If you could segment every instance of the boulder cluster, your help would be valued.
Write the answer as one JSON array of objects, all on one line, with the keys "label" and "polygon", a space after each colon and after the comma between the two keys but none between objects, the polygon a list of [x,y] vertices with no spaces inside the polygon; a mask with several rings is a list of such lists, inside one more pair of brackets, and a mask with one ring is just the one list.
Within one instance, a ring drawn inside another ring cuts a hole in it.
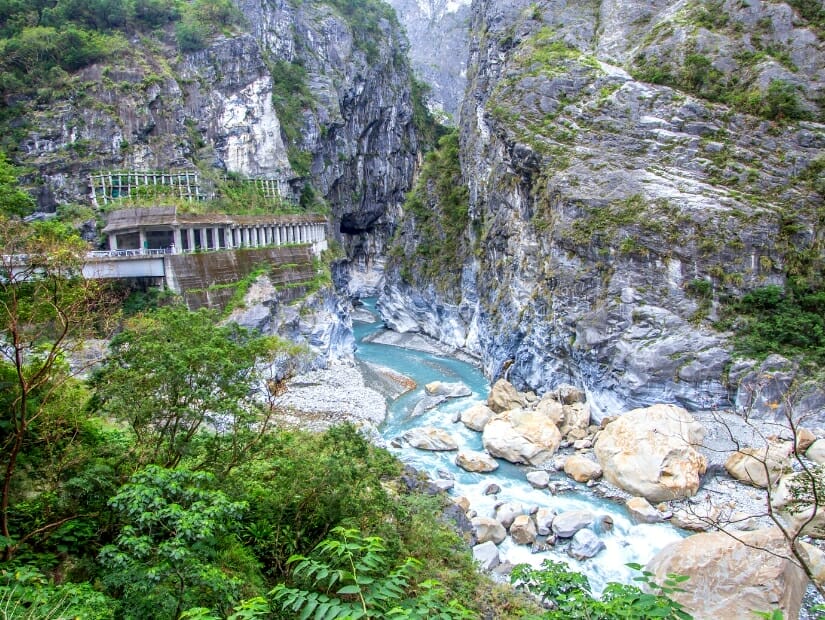
[{"label": "boulder cluster", "polygon": [[[463,411],[458,419],[467,427],[482,434],[483,452],[461,451],[449,434],[430,427],[409,432],[405,437],[410,444],[426,449],[458,451],[455,463],[467,471],[484,473],[496,470],[499,458],[530,467],[525,478],[535,487],[555,493],[571,487],[550,474],[562,471],[572,480],[592,486],[607,482],[621,490],[628,514],[638,523],[654,523],[669,519],[677,526],[698,531],[723,528],[736,531],[736,538],[719,531],[704,531],[665,548],[650,561],[646,569],[663,579],[674,572],[690,578],[674,596],[699,618],[738,617],[746,613],[780,607],[788,618],[797,616],[808,578],[795,561],[782,531],[742,511],[729,499],[696,498],[709,464],[704,454],[706,429],[684,409],[673,405],[655,405],[604,419],[599,425],[591,424],[590,410],[583,391],[566,385],[541,396],[519,392],[508,382],[500,379],[492,388],[486,404],[476,404]],[[747,484],[767,490],[774,513],[781,516],[786,532],[813,538],[825,538],[825,509],[806,499],[798,490],[810,486],[809,473],[825,462],[825,440],[801,428],[792,440],[771,437],[758,447],[742,446],[731,452],[724,464],[728,485]],[[502,563],[497,547],[508,537],[516,545],[529,545],[536,553],[561,544],[569,556],[580,561],[592,558],[606,548],[599,534],[610,530],[613,521],[607,516],[579,510],[557,513],[550,508],[500,501],[490,515],[478,515],[463,496],[455,502],[471,521],[477,542],[473,555],[484,570],[493,570]],[[817,547],[803,542],[802,552],[808,555],[816,580],[825,577],[825,556]],[[715,607],[708,607],[704,601],[713,599]],[[814,469],[800,470],[800,462]],[[490,485],[490,494],[501,490]]]}]

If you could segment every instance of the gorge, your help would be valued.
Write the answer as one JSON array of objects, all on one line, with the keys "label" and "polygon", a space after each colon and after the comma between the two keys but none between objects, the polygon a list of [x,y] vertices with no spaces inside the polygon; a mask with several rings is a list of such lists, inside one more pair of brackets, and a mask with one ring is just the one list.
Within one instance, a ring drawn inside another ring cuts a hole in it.
[{"label": "gorge", "polygon": [[[69,222],[99,246],[100,220],[121,206],[210,209],[214,198],[244,217],[259,217],[270,207],[290,216],[329,221],[330,251],[298,292],[266,271],[245,270],[238,290],[223,281],[201,282],[195,296],[220,298],[223,317],[257,333],[294,340],[306,347],[301,371],[329,374],[298,375],[294,392],[308,410],[318,400],[319,431],[330,421],[354,420],[374,437],[437,479],[446,466],[466,489],[449,456],[418,455],[407,445],[405,421],[381,427],[381,381],[353,360],[371,345],[359,342],[362,299],[375,298],[379,318],[401,344],[419,337],[436,351],[476,364],[481,374],[468,379],[474,403],[486,402],[490,385],[505,385],[517,395],[498,417],[530,416],[561,389],[578,391],[590,414],[575,437],[557,421],[562,456],[606,465],[595,449],[623,413],[666,405],[696,416],[719,454],[700,468],[701,486],[680,497],[648,498],[657,518],[700,503],[731,513],[765,526],[780,475],[821,470],[815,445],[825,440],[825,111],[824,8],[806,0],[596,0],[587,2],[459,0],[199,0],[163,15],[160,1],[141,4],[122,22],[79,11],[67,22],[96,33],[95,54],[73,63],[24,39],[36,12],[43,46],[61,31],[48,20],[71,4],[61,0],[14,22],[12,8],[2,7],[3,71],[0,146],[21,172],[22,185],[38,203],[32,220]],[[608,554],[576,566],[591,574],[599,591],[609,579],[629,580],[624,562],[646,563],[656,551],[684,535],[665,525],[635,524],[620,503],[642,494],[613,480],[574,487],[589,496],[604,488],[615,529]],[[172,194],[145,189],[95,205],[94,179],[110,171],[196,173],[202,182],[192,206],[178,205]],[[765,485],[740,486],[726,460],[747,448],[766,472]],[[457,400],[426,415],[459,432],[473,452],[493,451],[474,433],[446,419],[466,409]],[[537,495],[517,466],[496,457],[513,481],[527,519],[536,522]],[[787,613],[815,614],[816,595],[787,585],[794,601],[772,601]],[[474,491],[475,517],[495,516],[499,498]],[[250,179],[279,188],[276,197],[242,193]],[[337,393],[346,392],[356,368],[364,377],[341,400],[340,420],[332,411]],[[549,457],[526,466],[567,480]],[[646,535],[658,540],[644,553],[616,550],[646,544]],[[668,476],[681,466],[681,454],[663,461]],[[504,546],[521,558],[529,549],[507,541]],[[301,425],[300,406],[292,403],[288,419]],[[434,363],[444,382],[453,381],[442,362]],[[821,503],[815,502],[811,522],[822,518]],[[301,389],[318,389],[324,396],[300,396]],[[783,452],[772,475],[773,448]],[[801,429],[812,437],[802,448]]]}]

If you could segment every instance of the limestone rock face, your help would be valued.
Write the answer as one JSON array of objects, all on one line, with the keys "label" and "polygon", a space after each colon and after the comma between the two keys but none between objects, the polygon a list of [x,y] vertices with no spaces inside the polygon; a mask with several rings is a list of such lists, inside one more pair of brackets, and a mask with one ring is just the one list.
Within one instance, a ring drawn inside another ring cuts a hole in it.
[{"label": "limestone rock face", "polygon": [[466,427],[479,432],[483,431],[486,424],[494,417],[495,413],[487,406],[483,404],[476,404],[461,413],[461,421]]},{"label": "limestone rock face", "polygon": [[525,403],[513,385],[504,379],[499,379],[492,387],[489,394],[487,404],[495,413],[499,413],[522,407]]},{"label": "limestone rock face", "polygon": [[494,519],[485,517],[477,517],[471,520],[473,526],[475,530],[477,539],[479,544],[491,541],[496,545],[501,543],[506,537],[507,533],[505,528],[501,523]]},{"label": "limestone rock face", "polygon": [[696,620],[712,620],[754,617],[752,613],[781,608],[785,618],[797,618],[808,579],[802,570],[787,559],[789,552],[781,534],[776,528],[737,534],[742,543],[721,532],[698,534],[667,546],[648,563],[646,569],[654,573],[654,579],[661,584],[669,573],[689,576],[688,580],[679,586],[685,591],[673,593],[672,598],[684,605]]},{"label": "limestone rock face", "polygon": [[450,451],[458,449],[458,445],[454,438],[446,432],[440,429],[433,427],[419,427],[406,432],[403,436],[411,446],[419,449],[433,451]]},{"label": "limestone rock face", "polygon": [[527,515],[518,515],[510,526],[509,533],[514,543],[521,545],[531,545],[536,541],[537,533],[536,526],[532,519]]},{"label": "limestone rock face", "polygon": [[[584,387],[595,422],[612,412],[676,401],[692,408],[728,407],[732,395],[727,380],[731,360],[729,336],[712,329],[714,308],[697,289],[736,296],[766,284],[782,284],[787,252],[776,245],[788,196],[799,196],[800,243],[811,249],[822,190],[811,186],[825,142],[822,122],[825,55],[821,32],[787,2],[716,2],[710,12],[694,2],[654,1],[541,2],[516,0],[472,3],[467,92],[461,112],[460,155],[469,194],[467,220],[460,232],[467,239],[441,260],[455,275],[450,282],[426,260],[389,265],[382,299],[392,299],[393,315],[384,318],[428,333],[478,356],[488,377],[505,377],[518,388],[544,394],[564,383]],[[774,132],[771,120],[710,100],[687,74],[685,59],[693,53],[721,74],[719,84],[738,78],[737,93],[753,93],[767,101],[770,88],[786,83],[813,120],[788,123],[786,131]],[[416,230],[418,217],[408,213],[399,225],[398,247],[409,256],[432,245],[430,236]],[[756,32],[763,47],[786,50],[794,64],[767,57],[754,63]],[[566,54],[547,66],[537,61],[538,53],[556,44]],[[672,74],[676,88],[650,83],[651,73]],[[757,206],[746,197],[761,196]]]},{"label": "limestone rock face", "polygon": [[605,479],[628,492],[644,497],[654,503],[692,496],[698,491],[701,476],[707,468],[706,459],[693,447],[700,445],[706,431],[684,409],[671,405],[657,405],[643,409],[638,409],[625,414],[609,424],[600,434],[595,445],[595,454],[603,470]]},{"label": "limestone rock face", "polygon": [[573,455],[565,461],[564,470],[566,474],[578,482],[586,482],[597,479],[602,476],[602,469],[599,464],[592,460],[583,456],[577,455]]},{"label": "limestone rock face", "polygon": [[535,465],[540,465],[550,459],[559,447],[561,436],[559,430],[551,420],[532,411],[516,409],[497,416],[485,426],[482,438],[483,446],[492,456],[505,459],[511,462]]},{"label": "limestone rock face", "polygon": [[733,477],[742,482],[763,488],[776,484],[780,477],[790,469],[789,459],[793,446],[791,442],[783,442],[781,443],[773,443],[763,448],[744,448],[731,454],[725,463],[725,469]]},{"label": "limestone rock face", "polygon": [[464,470],[476,473],[488,473],[496,470],[499,466],[495,459],[484,453],[479,452],[461,451],[456,458],[455,463]]},{"label": "limestone rock face", "polygon": [[432,89],[428,98],[428,107],[439,117],[452,122],[457,118],[466,83],[466,62],[468,42],[467,21],[469,14],[470,0],[452,0],[448,3],[441,0],[389,0],[388,4],[394,7],[401,22],[404,26],[410,42],[410,56],[416,72]]}]

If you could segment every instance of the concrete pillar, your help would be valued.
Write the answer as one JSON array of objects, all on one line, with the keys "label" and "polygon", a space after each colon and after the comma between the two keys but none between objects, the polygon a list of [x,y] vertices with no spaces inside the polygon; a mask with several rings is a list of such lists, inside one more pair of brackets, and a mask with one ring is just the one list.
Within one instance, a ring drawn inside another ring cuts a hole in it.
[{"label": "concrete pillar", "polygon": [[250,243],[250,233],[249,228],[245,227],[242,230],[242,245],[245,247],[249,247]]},{"label": "concrete pillar", "polygon": [[233,242],[231,230],[228,226],[223,228],[224,234],[224,243],[225,249],[230,249],[234,246]]},{"label": "concrete pillar", "polygon": [[118,248],[117,242],[117,238],[116,234],[112,233],[108,235],[109,243],[109,249],[113,251],[117,250]]},{"label": "concrete pillar", "polygon": [[183,248],[182,237],[180,228],[174,228],[173,231],[173,237],[174,253],[181,252]]},{"label": "concrete pillar", "polygon": [[139,246],[141,253],[148,248],[148,243],[146,234],[145,230],[141,228],[139,231]]},{"label": "concrete pillar", "polygon": [[268,226],[264,226],[262,230],[263,234],[263,245],[266,246],[272,245],[271,244],[270,228]]},{"label": "concrete pillar", "polygon": [[255,239],[254,243],[255,247],[259,247],[263,245],[262,241],[261,228],[259,227],[255,227],[254,230],[254,235]]},{"label": "concrete pillar", "polygon": [[192,253],[195,249],[195,233],[193,228],[186,229],[187,234],[188,246],[188,251]]},{"label": "concrete pillar", "polygon": [[212,230],[213,242],[213,249],[217,250],[221,249],[220,242],[219,228],[215,226]]},{"label": "concrete pillar", "polygon": [[279,226],[276,227],[277,243],[279,245],[281,245],[285,243],[284,238],[284,234],[283,227],[279,225]]}]

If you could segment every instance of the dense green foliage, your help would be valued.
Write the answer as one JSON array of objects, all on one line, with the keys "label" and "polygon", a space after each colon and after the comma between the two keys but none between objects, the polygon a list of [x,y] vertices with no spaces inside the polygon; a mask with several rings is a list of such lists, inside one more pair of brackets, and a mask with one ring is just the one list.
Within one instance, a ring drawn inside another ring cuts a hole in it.
[{"label": "dense green foliage", "polygon": [[174,25],[177,45],[183,51],[193,51],[203,48],[211,36],[224,29],[240,25],[243,16],[230,0],[56,0],[0,0],[0,94],[28,93],[43,85],[52,85],[65,79],[67,73],[125,51],[128,47],[127,36],[136,33],[162,32],[165,27]]},{"label": "dense green foliage", "polygon": [[26,216],[34,210],[34,201],[30,195],[20,189],[18,185],[19,170],[8,162],[6,155],[0,150],[0,216]]},{"label": "dense green foliage", "polygon": [[[578,573],[570,572],[566,564],[548,560],[543,563],[542,569],[535,569],[527,565],[516,566],[511,575],[511,581],[540,598],[553,609],[540,617],[547,620],[613,620],[620,618],[631,620],[648,620],[656,617],[665,620],[691,620],[690,616],[680,604],[668,598],[667,594],[679,591],[679,583],[685,582],[686,577],[670,575],[664,584],[655,584],[652,580],[653,574],[646,571],[636,579],[646,586],[645,590],[633,585],[610,583],[606,586],[600,598],[595,598],[592,594],[590,585],[586,577]],[[642,570],[640,565],[631,565],[637,570]]]},{"label": "dense green foliage", "polygon": [[303,112],[313,106],[313,98],[308,86],[306,69],[296,62],[289,62],[282,59],[271,63],[270,70],[273,80],[273,103],[277,112],[283,134],[288,144],[294,144],[299,140],[303,126]]},{"label": "dense green foliage", "polygon": [[[110,360],[97,372],[92,384],[96,391],[95,402],[101,413],[126,423],[137,438],[133,459],[139,463],[158,463],[166,467],[177,466],[186,455],[198,454],[202,464],[218,471],[235,466],[249,443],[258,437],[260,424],[266,425],[267,411],[260,409],[250,397],[267,379],[276,384],[275,378],[266,376],[258,369],[282,353],[297,357],[300,348],[271,337],[256,336],[234,324],[224,327],[216,326],[216,315],[205,310],[190,312],[183,306],[169,306],[128,320],[125,329],[112,340]],[[213,431],[223,427],[229,429],[218,434]],[[143,397],[136,401],[135,393]]]},{"label": "dense green foliage", "polygon": [[246,507],[245,503],[232,501],[221,491],[215,489],[215,477],[209,473],[189,471],[185,469],[171,470],[152,465],[135,473],[108,504],[123,521],[114,544],[104,546],[99,555],[106,572],[102,580],[123,602],[123,617],[137,620],[150,617],[177,617],[188,607],[203,603],[226,612],[238,598],[244,584],[236,565],[255,565],[251,558],[244,558],[244,551],[226,552],[239,546],[232,535]]},{"label": "dense green foliage", "polygon": [[413,120],[419,141],[419,148],[425,152],[437,147],[439,140],[450,132],[448,127],[438,122],[434,117],[427,106],[427,98],[431,88],[425,83],[413,77],[411,81],[411,97],[413,108]]},{"label": "dense green foliage", "polygon": [[272,592],[275,604],[284,612],[300,613],[301,618],[357,620],[362,619],[404,618],[427,620],[447,620],[474,617],[467,609],[454,601],[448,604],[441,596],[442,592],[433,588],[431,583],[422,584],[424,596],[411,597],[407,595],[416,573],[420,572],[421,562],[409,557],[398,566],[392,567],[388,561],[387,550],[383,540],[376,536],[362,536],[357,530],[338,527],[333,530],[333,535],[317,545],[310,556],[295,555],[288,560],[293,567],[292,576],[307,589],[291,588],[280,583]]},{"label": "dense green foliage", "polygon": [[786,289],[773,285],[751,291],[738,300],[732,302],[726,309],[726,315],[721,327],[736,329],[736,345],[739,352],[744,355],[762,358],[772,353],[779,353],[792,358],[798,356],[811,363],[825,365],[825,291],[797,287],[791,281]]}]

